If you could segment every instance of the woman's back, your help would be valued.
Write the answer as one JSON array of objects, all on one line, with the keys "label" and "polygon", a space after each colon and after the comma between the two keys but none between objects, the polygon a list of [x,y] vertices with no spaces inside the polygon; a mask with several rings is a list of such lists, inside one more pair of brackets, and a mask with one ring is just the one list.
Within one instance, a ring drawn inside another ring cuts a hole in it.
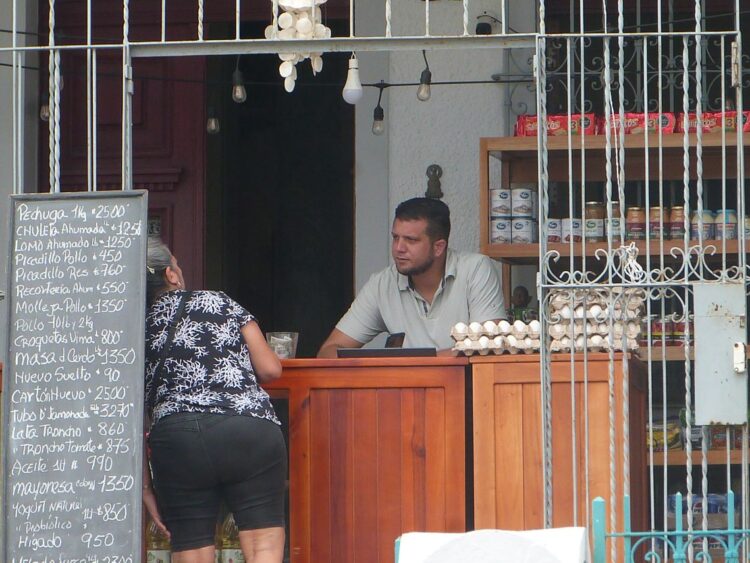
[{"label": "woman's back", "polygon": [[[201,412],[249,415],[278,422],[266,393],[259,386],[248,349],[240,329],[254,318],[249,312],[222,292],[174,290],[161,294],[148,309],[146,320],[146,407],[154,423],[164,416],[180,412]],[[183,301],[184,306],[175,327],[174,334],[159,372],[154,381],[154,373],[161,359],[171,326]]]}]

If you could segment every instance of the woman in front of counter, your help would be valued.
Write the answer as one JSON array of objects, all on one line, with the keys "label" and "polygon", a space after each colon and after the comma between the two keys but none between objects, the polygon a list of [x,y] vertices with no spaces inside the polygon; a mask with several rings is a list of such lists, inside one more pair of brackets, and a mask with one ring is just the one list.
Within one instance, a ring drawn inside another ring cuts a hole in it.
[{"label": "woman in front of counter", "polygon": [[213,563],[215,530],[221,502],[225,502],[237,522],[242,551],[248,563],[278,563],[282,561],[284,546],[284,502],[287,454],[279,423],[267,394],[259,387],[259,381],[273,380],[281,375],[280,361],[268,346],[254,317],[224,293],[211,291],[185,291],[181,269],[167,247],[158,238],[148,237],[145,397],[145,412],[152,422],[149,438],[151,471],[144,467],[143,496],[145,506],[158,527],[170,536],[173,563]]}]

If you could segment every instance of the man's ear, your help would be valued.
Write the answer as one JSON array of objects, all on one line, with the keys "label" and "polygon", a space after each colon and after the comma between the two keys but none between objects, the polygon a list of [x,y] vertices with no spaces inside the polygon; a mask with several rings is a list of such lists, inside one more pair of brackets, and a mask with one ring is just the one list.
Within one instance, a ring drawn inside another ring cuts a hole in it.
[{"label": "man's ear", "polygon": [[433,243],[433,251],[436,257],[442,256],[445,252],[447,248],[447,241],[444,239],[439,239]]}]

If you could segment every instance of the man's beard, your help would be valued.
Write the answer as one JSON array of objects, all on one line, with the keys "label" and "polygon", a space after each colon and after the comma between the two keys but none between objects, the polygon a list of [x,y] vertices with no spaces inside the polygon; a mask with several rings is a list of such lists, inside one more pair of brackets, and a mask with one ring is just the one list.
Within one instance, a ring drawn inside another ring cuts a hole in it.
[{"label": "man's beard", "polygon": [[419,275],[425,272],[430,269],[433,264],[435,259],[434,256],[430,256],[421,264],[413,266],[409,268],[399,269],[398,263],[396,263],[396,267],[398,272],[403,275],[408,276],[412,276]]}]

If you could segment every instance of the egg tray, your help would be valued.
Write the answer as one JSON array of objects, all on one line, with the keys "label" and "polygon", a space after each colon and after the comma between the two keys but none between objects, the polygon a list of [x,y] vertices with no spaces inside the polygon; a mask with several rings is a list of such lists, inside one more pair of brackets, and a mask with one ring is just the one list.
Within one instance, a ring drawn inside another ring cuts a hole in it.
[{"label": "egg tray", "polygon": [[468,325],[464,323],[457,323],[451,330],[451,336],[455,342],[461,342],[468,338],[473,341],[478,341],[481,337],[485,336],[492,339],[498,336],[506,337],[511,336],[518,338],[524,338],[528,336],[532,338],[538,339],[540,335],[540,330],[541,326],[539,321],[531,321],[528,324],[521,321],[517,321],[512,324],[504,320],[497,324],[492,321],[487,321],[484,323],[471,323]]},{"label": "egg tray", "polygon": [[[553,340],[550,344],[550,349],[553,353],[560,352],[571,352],[571,343],[557,340]],[[586,347],[589,352],[606,352],[610,349],[608,340],[604,340],[600,346],[594,346],[589,342]],[[636,339],[627,338],[627,349],[630,351],[635,351],[639,349],[639,341]],[[621,339],[615,339],[612,349],[619,352],[623,350]],[[576,346],[574,351],[579,352],[583,351],[583,346]]]},{"label": "egg tray", "polygon": [[514,354],[524,353],[531,354],[539,351],[540,347],[540,342],[538,339],[532,340],[530,344],[523,343],[523,347],[516,345],[509,346],[505,340],[498,345],[493,338],[486,347],[478,346],[478,341],[470,341],[469,346],[465,340],[457,342],[452,350],[455,355],[462,354],[466,356],[471,356],[475,354],[484,356],[489,354],[500,355],[505,353]]},{"label": "egg tray", "polygon": [[[605,337],[609,335],[610,331],[610,326],[608,322],[600,323],[593,323],[589,322],[584,325],[583,319],[577,320],[573,323],[573,334],[576,336],[584,334],[584,326],[586,326],[586,336],[599,335]],[[641,333],[641,327],[640,322],[633,320],[624,323],[620,321],[615,321],[612,326],[615,338],[621,338],[623,332],[627,332],[628,337],[633,338],[638,338]],[[553,340],[559,340],[565,336],[570,336],[571,330],[571,321],[562,321],[564,322],[553,324],[548,326],[547,332]]]}]

